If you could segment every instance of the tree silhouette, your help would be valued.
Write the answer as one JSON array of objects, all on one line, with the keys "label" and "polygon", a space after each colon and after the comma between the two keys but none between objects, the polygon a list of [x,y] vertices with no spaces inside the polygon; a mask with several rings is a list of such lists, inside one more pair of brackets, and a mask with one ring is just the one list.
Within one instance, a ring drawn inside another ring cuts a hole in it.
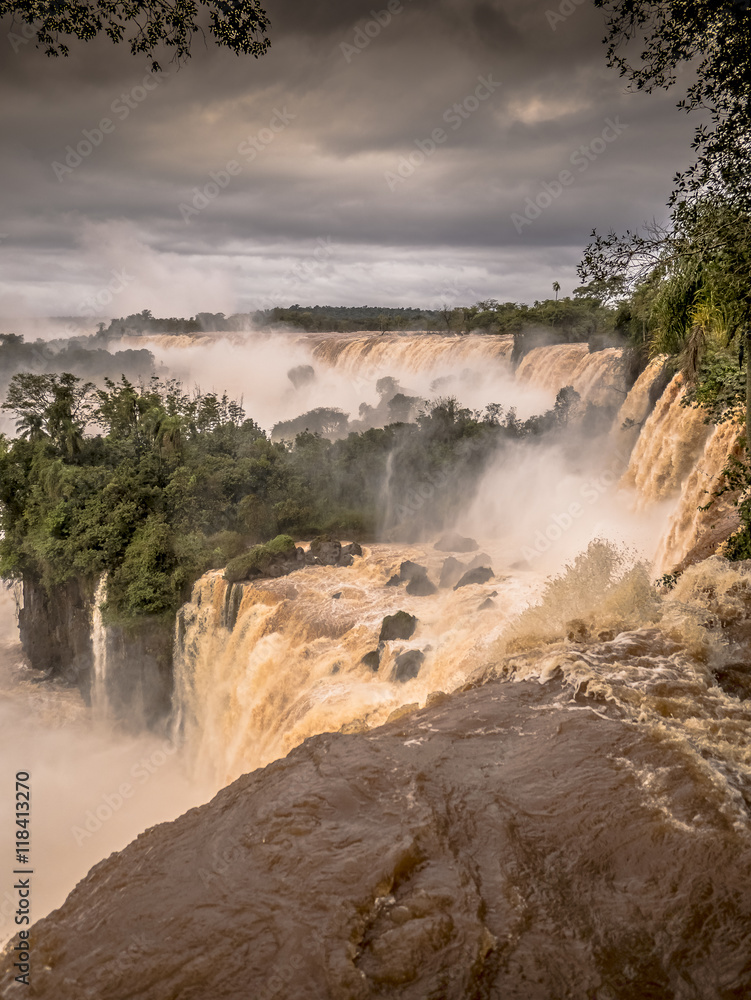
[{"label": "tree silhouette", "polygon": [[11,15],[13,24],[30,25],[35,32],[36,44],[49,56],[68,56],[68,40],[88,41],[104,34],[115,44],[127,40],[133,55],[146,55],[156,72],[160,67],[154,56],[155,50],[161,46],[172,49],[176,63],[190,58],[195,33],[206,34],[199,20],[199,8],[205,7],[209,15],[208,32],[217,46],[228,48],[238,55],[251,55],[257,58],[268,50],[270,42],[266,34],[271,22],[258,0],[176,0],[151,0],[147,3],[111,0],[75,0],[71,4],[53,0],[0,0],[0,17]]}]

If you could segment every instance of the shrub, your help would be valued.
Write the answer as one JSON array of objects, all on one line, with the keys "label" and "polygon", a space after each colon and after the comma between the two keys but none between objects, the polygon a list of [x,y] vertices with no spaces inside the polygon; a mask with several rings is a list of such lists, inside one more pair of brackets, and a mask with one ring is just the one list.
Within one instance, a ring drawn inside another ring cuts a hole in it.
[{"label": "shrub", "polygon": [[273,564],[281,557],[291,555],[295,549],[295,542],[289,535],[278,535],[268,543],[256,546],[249,551],[231,560],[225,569],[224,578],[231,583],[243,582],[254,577],[266,574]]}]

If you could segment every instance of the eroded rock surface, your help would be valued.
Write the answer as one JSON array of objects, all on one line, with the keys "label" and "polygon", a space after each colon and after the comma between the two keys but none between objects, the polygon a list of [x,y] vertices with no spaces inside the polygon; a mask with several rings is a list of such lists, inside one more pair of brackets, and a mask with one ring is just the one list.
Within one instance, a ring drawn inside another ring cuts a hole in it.
[{"label": "eroded rock surface", "polygon": [[748,930],[751,925],[751,840],[748,827],[707,792],[705,775],[690,747],[585,705],[562,700],[556,683],[493,683],[446,698],[372,732],[310,738],[285,759],[235,781],[208,804],[143,834],[123,851],[98,864],[55,913],[34,925],[31,987],[13,986],[9,955],[2,960],[2,996],[65,1000],[375,1000],[382,997],[409,1000],[551,1000],[555,998],[723,1000],[751,995]]}]

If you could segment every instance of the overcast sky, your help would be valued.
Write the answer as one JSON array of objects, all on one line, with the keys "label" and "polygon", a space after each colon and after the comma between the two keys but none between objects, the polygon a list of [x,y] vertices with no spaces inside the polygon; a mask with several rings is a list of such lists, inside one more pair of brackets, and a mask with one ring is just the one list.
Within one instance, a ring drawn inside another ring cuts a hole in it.
[{"label": "overcast sky", "polygon": [[412,305],[463,304],[489,297],[528,302],[549,296],[555,279],[567,294],[578,284],[575,269],[592,228],[621,230],[664,215],[673,174],[688,162],[693,122],[675,108],[678,94],[629,94],[615,71],[606,68],[602,16],[587,0],[580,4],[547,0],[411,0],[370,3],[269,0],[272,48],[262,59],[240,58],[197,41],[192,59],[178,70],[165,60],[165,76],[151,78],[145,60],[109,43],[75,44],[70,58],[49,59],[0,21],[1,141],[0,316],[79,315],[98,294],[97,314],[117,316],[149,307],[156,315],[191,315],[198,311],[235,311],[288,303]]}]

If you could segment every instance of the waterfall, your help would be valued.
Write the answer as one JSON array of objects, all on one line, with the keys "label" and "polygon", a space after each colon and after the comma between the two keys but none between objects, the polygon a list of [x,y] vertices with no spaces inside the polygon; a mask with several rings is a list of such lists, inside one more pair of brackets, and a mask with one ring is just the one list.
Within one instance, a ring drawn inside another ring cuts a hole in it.
[{"label": "waterfall", "polygon": [[[636,490],[636,508],[643,510],[662,502],[672,501],[673,505],[655,557],[654,568],[657,574],[672,572],[704,538],[706,551],[701,552],[701,558],[709,555],[738,525],[732,496],[714,502],[706,509],[712,494],[720,485],[722,472],[738,439],[739,427],[735,417],[714,427],[706,423],[706,410],[685,404],[685,386],[681,374],[676,374],[643,424],[622,481],[622,486]],[[648,404],[649,390],[660,371],[656,364],[662,359],[655,359],[634,386],[619,414],[616,423],[630,418],[636,422]]]},{"label": "waterfall", "polygon": [[365,370],[379,371],[395,367],[414,372],[424,372],[433,368],[480,362],[488,363],[507,362],[513,349],[513,337],[509,335],[485,335],[445,336],[410,334],[379,334],[365,333],[356,335],[327,335],[307,341],[315,343],[312,358],[328,366],[355,373]]},{"label": "waterfall", "polygon": [[653,411],[645,422],[631,456],[628,468],[623,478],[623,486],[635,488],[638,497],[637,504],[642,508],[654,503],[677,496],[683,483],[701,454],[710,431],[705,421],[705,411],[699,408],[684,405],[685,389],[681,374],[676,374],[658,401]]},{"label": "waterfall", "polygon": [[535,348],[525,355],[517,368],[517,379],[521,382],[527,382],[556,393],[564,386],[571,385],[580,395],[585,402],[591,402],[597,405],[621,405],[627,393],[622,349],[610,348],[594,352],[590,352],[587,344],[562,344],[557,346]]},{"label": "waterfall", "polygon": [[[197,774],[224,781],[283,756],[310,735],[345,728],[369,728],[382,723],[405,704],[424,703],[432,691],[455,689],[476,667],[481,650],[498,637],[503,623],[526,603],[530,585],[508,577],[455,591],[447,587],[431,597],[410,596],[404,589],[384,586],[403,560],[413,559],[428,567],[430,578],[437,583],[446,554],[425,547],[373,545],[349,569],[310,566],[283,578],[229,586],[220,571],[210,571],[195,584],[190,602],[181,609],[176,636],[174,716],[195,756]],[[411,640],[384,643],[377,672],[361,662],[365,654],[377,649],[382,619],[400,609],[416,616],[419,624]],[[416,649],[425,657],[417,677],[404,683],[390,679],[397,655]],[[494,591],[503,594],[492,617],[481,606]]]},{"label": "waterfall", "polygon": [[107,687],[108,683],[107,668],[108,664],[107,645],[107,629],[103,621],[101,609],[106,600],[107,576],[105,572],[100,578],[94,596],[92,611],[92,620],[91,639],[93,658],[93,672],[91,690],[91,703],[94,714],[98,717],[103,719],[108,717],[110,713]]},{"label": "waterfall", "polygon": [[[379,725],[407,705],[424,704],[432,692],[452,690],[462,684],[493,647],[508,624],[542,585],[536,568],[509,572],[480,588],[442,589],[429,597],[409,596],[403,587],[384,586],[405,559],[425,565],[432,581],[438,582],[446,556],[425,545],[376,544],[348,570],[311,565],[280,579],[230,585],[219,570],[205,574],[194,586],[190,601],[178,612],[174,644],[173,732],[181,734],[194,756],[197,773],[220,783],[281,757],[311,735],[327,731],[355,731]],[[518,367],[517,381],[554,394],[562,385],[573,385],[585,400],[618,408],[600,466],[597,455],[580,456],[524,454],[539,474],[542,462],[559,461],[561,483],[569,476],[568,490],[539,503],[563,524],[572,497],[588,512],[591,495],[599,505],[592,514],[608,533],[612,509],[620,525],[631,501],[645,524],[646,553],[653,554],[664,525],[656,566],[675,566],[703,536],[717,511],[704,515],[697,508],[708,501],[703,491],[715,485],[737,434],[732,424],[707,427],[702,410],[684,405],[685,388],[679,374],[673,378],[650,413],[653,388],[662,371],[664,358],[654,359],[627,393],[622,350],[611,349],[590,353],[584,343],[531,350]],[[313,355],[333,369],[363,374],[369,364],[396,358],[405,370],[453,356],[455,364],[482,355],[509,370],[510,337],[318,336]],[[496,570],[510,566],[508,531],[533,539],[540,515],[535,497],[519,508],[505,504],[506,534],[484,513],[482,543]],[[384,644],[376,671],[362,659],[376,651],[382,618],[400,609],[418,617],[418,630],[408,642]],[[418,676],[403,683],[391,679],[396,657],[411,650],[424,657]],[[608,484],[616,483],[624,465],[620,492],[608,499]],[[590,525],[582,518],[575,522],[584,538]],[[565,544],[580,544],[572,529]]]},{"label": "waterfall", "polygon": [[[741,429],[735,420],[729,420],[714,427],[708,438],[700,455],[683,484],[679,502],[670,519],[658,551],[655,564],[658,574],[670,572],[679,565],[704,536],[711,542],[713,526],[719,524],[723,526],[722,536],[716,540],[721,542],[739,524],[733,501],[734,497],[728,495],[712,502],[712,494],[721,485],[722,473],[741,433]],[[702,557],[712,555],[714,547],[703,553]]]}]

